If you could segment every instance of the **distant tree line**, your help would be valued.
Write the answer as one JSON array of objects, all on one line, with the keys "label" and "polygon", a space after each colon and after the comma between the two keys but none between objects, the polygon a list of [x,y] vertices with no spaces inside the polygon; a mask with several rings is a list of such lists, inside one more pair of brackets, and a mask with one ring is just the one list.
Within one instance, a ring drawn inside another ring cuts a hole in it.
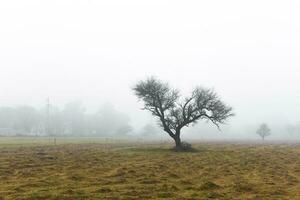
[{"label": "distant tree line", "polygon": [[72,102],[65,105],[63,109],[61,109],[53,105],[39,109],[27,105],[14,107],[0,107],[0,135],[23,136],[27,135],[36,136],[79,136],[83,136],[87,135],[92,136],[123,136],[132,131],[132,127],[130,125],[130,120],[128,116],[116,110],[110,105],[104,105],[97,111],[93,113],[87,113],[83,105],[79,102]]}]

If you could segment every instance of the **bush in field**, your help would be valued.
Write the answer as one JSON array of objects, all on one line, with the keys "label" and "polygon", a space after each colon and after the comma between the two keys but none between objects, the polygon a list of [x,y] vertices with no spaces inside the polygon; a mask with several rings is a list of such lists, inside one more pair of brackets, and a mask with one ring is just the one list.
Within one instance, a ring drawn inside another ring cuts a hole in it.
[{"label": "bush in field", "polygon": [[194,149],[193,149],[191,144],[187,142],[183,141],[182,140],[181,145],[179,148],[175,146],[174,149],[176,151],[185,151],[189,152],[190,151],[194,151]]}]

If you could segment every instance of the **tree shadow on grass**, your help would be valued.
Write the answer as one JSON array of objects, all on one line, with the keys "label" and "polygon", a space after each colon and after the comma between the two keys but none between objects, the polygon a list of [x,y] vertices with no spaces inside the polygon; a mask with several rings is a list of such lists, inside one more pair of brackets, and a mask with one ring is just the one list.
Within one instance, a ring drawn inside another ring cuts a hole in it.
[{"label": "tree shadow on grass", "polygon": [[193,148],[186,150],[179,150],[173,147],[169,148],[171,147],[132,147],[134,148],[129,148],[125,151],[141,153],[200,153],[208,150],[205,150],[207,149],[196,147],[198,148]]}]

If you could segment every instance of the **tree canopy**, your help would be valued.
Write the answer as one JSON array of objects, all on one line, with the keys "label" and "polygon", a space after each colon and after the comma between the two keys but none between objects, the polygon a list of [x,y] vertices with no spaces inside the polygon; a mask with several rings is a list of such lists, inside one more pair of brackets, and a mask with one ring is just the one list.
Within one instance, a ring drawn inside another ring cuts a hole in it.
[{"label": "tree canopy", "polygon": [[219,125],[225,123],[226,119],[234,115],[231,107],[222,102],[214,90],[201,87],[196,87],[188,97],[182,99],[180,96],[180,92],[176,89],[171,88],[168,83],[165,83],[153,77],[151,77],[136,84],[133,89],[137,97],[144,102],[144,109],[150,111],[154,116],[158,117],[160,126],[175,140],[177,146],[181,146],[180,135],[181,129],[195,123],[199,120],[207,120],[213,123],[219,128]]}]

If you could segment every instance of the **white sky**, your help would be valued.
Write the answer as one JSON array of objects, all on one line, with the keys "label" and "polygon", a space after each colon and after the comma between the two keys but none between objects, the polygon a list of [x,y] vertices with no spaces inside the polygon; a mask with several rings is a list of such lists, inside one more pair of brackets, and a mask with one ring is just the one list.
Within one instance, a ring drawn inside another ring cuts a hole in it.
[{"label": "white sky", "polygon": [[229,122],[233,127],[264,122],[275,124],[300,121],[300,36],[300,1],[293,0],[287,1],[265,0],[243,1],[239,0],[181,1],[153,0],[149,1],[137,0],[112,0],[106,1],[90,0],[0,0],[0,106],[26,104],[41,106],[45,104],[45,100],[49,95],[53,104],[62,105],[69,101],[79,99],[91,110],[95,109],[104,102],[110,102],[121,111],[128,113],[135,124],[151,117],[139,110],[141,106],[129,88],[138,80],[153,74],[188,93],[196,84],[214,88],[226,102],[234,107],[237,116]]}]

